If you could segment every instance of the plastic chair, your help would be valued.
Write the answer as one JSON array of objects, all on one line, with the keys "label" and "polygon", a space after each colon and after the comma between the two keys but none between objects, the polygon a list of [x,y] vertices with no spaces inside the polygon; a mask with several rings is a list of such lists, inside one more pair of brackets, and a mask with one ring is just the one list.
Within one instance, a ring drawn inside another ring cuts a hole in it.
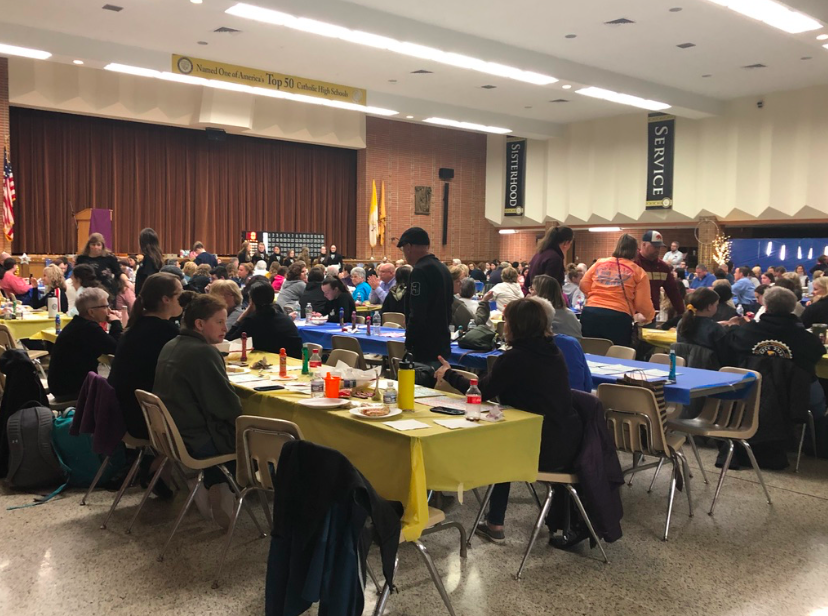
[{"label": "plastic chair", "polygon": [[[651,390],[642,387],[614,384],[600,384],[597,390],[597,395],[606,409],[605,413],[609,430],[613,436],[617,451],[633,454],[633,467],[627,469],[626,474],[661,466],[666,459],[672,464],[671,484],[668,495],[668,508],[663,537],[663,541],[667,540],[668,536],[679,472],[682,472],[688,498],[689,516],[693,516],[689,468],[682,449],[686,437],[673,433],[665,433],[656,398]],[[637,461],[644,455],[658,457],[657,462],[641,466]]]},{"label": "plastic chair", "polygon": [[406,351],[405,342],[397,340],[386,340],[387,355],[389,360],[391,376],[395,380],[397,380],[398,368],[399,363],[405,355]]},{"label": "plastic chair", "polygon": [[[361,370],[367,370],[368,368],[364,355],[358,340],[350,336],[337,335],[333,335],[331,339],[332,347],[333,350],[342,349],[354,352],[358,355],[358,360],[357,367]],[[336,365],[334,363],[330,365]]]},{"label": "plastic chair", "polygon": [[383,328],[392,329],[404,330],[406,328],[405,327],[397,323],[391,322],[387,322],[389,323],[383,323],[382,326]]},{"label": "plastic chair", "polygon": [[[421,536],[424,536],[452,528],[458,529],[460,536],[460,556],[465,559],[467,555],[467,538],[465,528],[458,522],[445,522],[445,512],[429,506],[429,517],[426,527]],[[429,552],[424,544],[418,539],[410,542],[416,547],[429,572],[430,576],[442,599],[450,615],[455,616],[451,602],[438,571]],[[386,582],[382,589],[374,611],[374,616],[382,616],[391,592],[391,586]],[[399,558],[396,558],[394,568],[395,575],[397,569]],[[401,544],[407,542],[401,532],[400,539]]]},{"label": "plastic chair", "polygon": [[585,354],[586,353],[597,355],[605,355],[613,345],[612,340],[601,338],[591,338],[585,337],[578,340]]},{"label": "plastic chair", "polygon": [[768,504],[772,504],[771,499],[751,447],[747,441],[754,436],[758,428],[760,395],[762,382],[761,374],[754,371],[731,367],[723,367],[720,372],[754,376],[756,380],[750,391],[744,399],[728,400],[712,397],[706,399],[700,415],[693,419],[672,418],[667,420],[666,424],[669,429],[691,436],[700,436],[726,441],[728,445],[728,452],[725,463],[722,467],[709,514],[712,515],[723,484],[724,479],[731,463],[735,442],[739,443],[746,451],[766,496]]},{"label": "plastic chair", "polygon": [[[127,488],[131,485],[136,474],[139,468],[144,455],[151,450],[151,442],[148,440],[132,438],[127,432],[122,439],[127,448],[138,450],[138,454],[120,487],[103,523],[101,524],[100,529],[106,529],[109,521]],[[85,505],[86,498],[95,486],[101,475],[106,465],[110,461],[108,456],[102,464],[100,469],[88,491],[81,502],[81,505]]]},{"label": "plastic chair", "polygon": [[[232,475],[224,465],[236,459],[236,453],[215,456],[204,459],[193,458],[189,453],[171,415],[158,396],[142,390],[136,390],[136,395],[147,423],[151,443],[154,450],[165,457],[155,474],[126,532],[131,533],[131,528],[167,462],[171,460],[191,470],[198,471],[197,479],[157,559],[160,562],[164,560],[164,555],[170,544],[174,535],[191,505],[198,490],[202,487],[205,469],[218,466],[238,498],[241,493]],[[248,506],[248,512],[262,537],[267,536]]]},{"label": "plastic chair", "polygon": [[[670,358],[669,354],[663,353],[656,353],[651,356],[649,360],[650,363],[653,363],[665,365],[670,365]],[[684,358],[676,355],[676,367],[685,367],[686,363]]]},{"label": "plastic chair", "polygon": [[299,426],[291,422],[277,419],[243,415],[236,418],[236,454],[237,458],[236,481],[241,491],[237,499],[216,575],[212,587],[217,589],[227,554],[231,545],[234,531],[245,497],[253,491],[258,491],[263,509],[268,521],[268,526],[272,528],[272,519],[265,495],[273,492],[273,477],[283,446],[287,441],[304,439]]},{"label": "plastic chair", "polygon": [[634,360],[636,356],[636,352],[635,349],[625,346],[613,345],[606,351],[605,356],[607,357],[628,360]]},{"label": "plastic chair", "polygon": [[35,364],[43,379],[46,379],[46,374],[40,361],[40,359],[49,355],[48,351],[36,350],[29,350],[15,339],[11,331],[8,326],[4,324],[0,324],[0,352],[11,349],[18,349],[25,350],[29,357]]},{"label": "plastic chair", "polygon": [[352,368],[358,368],[359,364],[359,355],[352,351],[344,349],[334,349],[325,361],[324,365],[329,366],[336,366],[339,360],[345,363]]},{"label": "plastic chair", "polygon": [[814,418],[812,411],[808,410],[806,418],[802,423],[802,430],[798,450],[795,472],[799,473],[800,464],[805,436],[806,430],[810,430],[814,457],[817,457],[817,448]]},{"label": "plastic chair", "polygon": [[[440,380],[434,387],[435,390],[439,391],[465,395],[465,392],[459,391],[453,387],[445,380]],[[462,370],[455,369],[454,371],[470,380],[473,379],[479,379],[478,375],[474,373]]]},{"label": "plastic chair", "polygon": [[321,357],[323,350],[323,349],[322,345],[307,342],[302,345],[307,348],[309,352],[309,354],[312,354],[313,350],[317,350],[319,352],[320,356]]},{"label": "plastic chair", "polygon": [[364,316],[356,316],[355,319],[354,323],[356,324],[360,324],[364,325],[366,321]]},{"label": "plastic chair", "polygon": [[392,323],[400,325],[404,330],[406,325],[406,318],[404,314],[395,312],[387,312],[382,314],[382,325],[385,326]]}]

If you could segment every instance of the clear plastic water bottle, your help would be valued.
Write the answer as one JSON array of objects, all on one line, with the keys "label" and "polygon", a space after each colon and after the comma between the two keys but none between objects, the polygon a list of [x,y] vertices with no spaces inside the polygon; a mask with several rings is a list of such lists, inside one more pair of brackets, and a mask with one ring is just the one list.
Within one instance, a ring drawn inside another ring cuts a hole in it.
[{"label": "clear plastic water bottle", "polygon": [[374,314],[373,322],[375,329],[376,335],[381,335],[382,318],[380,312],[376,311]]},{"label": "clear plastic water bottle", "polygon": [[668,379],[671,383],[676,381],[676,351],[672,348],[669,355],[670,366]]},{"label": "clear plastic water bottle", "polygon": [[305,317],[306,323],[309,323],[313,312],[313,308],[311,303],[309,301],[306,305],[305,310]]},{"label": "clear plastic water bottle", "polygon": [[324,389],[324,381],[321,376],[319,371],[315,371],[311,380],[311,398],[322,398],[325,396]]},{"label": "clear plastic water bottle", "polygon": [[466,393],[466,408],[465,413],[466,417],[472,421],[478,421],[480,418],[482,402],[482,395],[478,387],[478,379],[470,379],[470,385]]},{"label": "clear plastic water bottle", "polygon": [[739,317],[743,317],[744,315],[744,308],[742,304],[738,304],[736,308],[737,314]]}]

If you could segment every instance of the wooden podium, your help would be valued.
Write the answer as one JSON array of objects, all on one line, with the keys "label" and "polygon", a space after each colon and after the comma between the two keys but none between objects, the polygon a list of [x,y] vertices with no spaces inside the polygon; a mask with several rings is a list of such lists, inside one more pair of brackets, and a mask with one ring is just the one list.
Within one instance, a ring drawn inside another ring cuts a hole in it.
[{"label": "wooden podium", "polygon": [[[111,249],[111,230],[112,210],[105,210],[93,208],[88,208],[78,212],[75,216],[77,231],[77,250],[79,255],[85,246],[90,234],[95,232],[102,233],[106,239],[107,247]],[[103,215],[104,221],[102,225],[100,212],[107,212],[109,216]]]}]

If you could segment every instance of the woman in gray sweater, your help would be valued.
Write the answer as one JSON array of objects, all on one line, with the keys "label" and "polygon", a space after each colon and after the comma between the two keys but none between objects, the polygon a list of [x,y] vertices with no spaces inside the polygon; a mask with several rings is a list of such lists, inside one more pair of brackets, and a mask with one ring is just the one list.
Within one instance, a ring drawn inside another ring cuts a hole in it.
[{"label": "woman in gray sweater", "polygon": [[566,305],[560,283],[553,277],[541,274],[534,277],[530,288],[530,294],[549,300],[555,309],[555,315],[552,322],[552,329],[555,334],[562,334],[578,338],[582,338],[581,324],[577,317]]},{"label": "woman in gray sweater", "polygon": [[286,314],[299,310],[299,301],[306,288],[308,273],[307,265],[302,261],[295,261],[288,269],[285,281],[281,288],[276,302]]}]

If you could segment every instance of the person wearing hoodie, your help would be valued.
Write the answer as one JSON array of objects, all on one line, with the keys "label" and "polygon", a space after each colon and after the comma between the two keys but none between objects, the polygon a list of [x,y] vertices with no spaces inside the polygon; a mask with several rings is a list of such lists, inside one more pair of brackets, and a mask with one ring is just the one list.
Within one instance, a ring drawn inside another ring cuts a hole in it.
[{"label": "person wearing hoodie", "polygon": [[302,294],[299,301],[299,307],[302,318],[307,318],[306,309],[307,304],[310,303],[314,312],[322,314],[328,314],[329,308],[329,303],[322,289],[322,284],[325,272],[323,266],[315,266],[308,272],[308,281]]},{"label": "person wearing hoodie", "polygon": [[288,269],[286,279],[282,286],[276,303],[280,306],[285,313],[299,310],[299,301],[306,287],[308,276],[308,269],[305,263],[301,261],[295,261]]}]

